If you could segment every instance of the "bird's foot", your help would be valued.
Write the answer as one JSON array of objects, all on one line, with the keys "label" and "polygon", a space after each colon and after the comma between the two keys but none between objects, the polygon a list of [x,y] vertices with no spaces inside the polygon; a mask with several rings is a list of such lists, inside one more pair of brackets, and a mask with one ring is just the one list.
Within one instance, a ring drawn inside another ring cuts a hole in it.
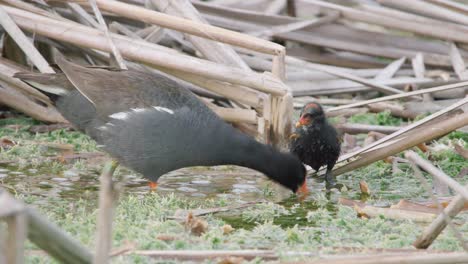
[{"label": "bird's foot", "polygon": [[331,189],[335,188],[339,190],[346,186],[340,183],[337,183],[337,182],[334,176],[329,173],[327,173],[325,177],[326,184],[326,188],[327,190],[331,190]]},{"label": "bird's foot", "polygon": [[149,185],[151,191],[156,191],[158,184],[159,183],[150,181],[148,185]]}]

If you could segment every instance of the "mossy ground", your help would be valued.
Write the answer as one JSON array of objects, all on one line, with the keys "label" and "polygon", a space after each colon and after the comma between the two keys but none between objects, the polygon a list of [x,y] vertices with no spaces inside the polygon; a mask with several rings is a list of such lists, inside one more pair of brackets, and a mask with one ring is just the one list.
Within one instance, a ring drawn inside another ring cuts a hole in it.
[{"label": "mossy ground", "polygon": [[[209,227],[206,233],[198,237],[190,234],[185,228],[183,221],[170,219],[177,210],[218,207],[240,203],[241,198],[209,198],[193,199],[176,194],[160,194],[152,192],[128,193],[121,196],[115,215],[113,239],[114,247],[122,246],[130,242],[138,249],[271,249],[278,252],[295,251],[319,251],[333,253],[335,247],[380,248],[411,248],[411,244],[421,232],[425,226],[409,221],[396,221],[379,217],[367,220],[358,218],[352,208],[342,206],[337,203],[337,197],[360,199],[356,186],[360,180],[366,180],[374,194],[366,200],[368,204],[389,205],[395,203],[400,199],[409,199],[414,201],[429,200],[429,196],[408,166],[403,164],[399,167],[400,171],[393,172],[390,164],[381,161],[338,177],[352,190],[339,193],[326,194],[317,190],[305,201],[301,202],[293,195],[279,203],[271,202],[277,194],[274,188],[262,186],[263,197],[267,202],[222,214],[203,216]],[[26,117],[0,119],[0,138],[7,138],[18,142],[16,146],[0,151],[0,161],[11,161],[18,170],[30,168],[48,168],[51,175],[72,168],[83,170],[91,168],[99,170],[102,164],[83,161],[71,164],[62,164],[50,159],[57,154],[41,147],[37,142],[49,142],[73,144],[76,151],[93,152],[98,151],[95,142],[79,132],[62,130],[45,133],[30,133],[28,128],[39,123]],[[94,195],[78,194],[75,198],[51,197],[29,193],[27,187],[9,184],[8,178],[0,181],[20,199],[35,206],[51,220],[91,249],[94,245],[97,207]],[[467,147],[467,133],[455,132],[433,143],[436,147],[431,153],[431,160],[448,174],[464,184],[468,183],[468,176],[457,176],[462,169],[468,167],[467,161],[453,151],[453,142]],[[384,125],[399,125],[402,121],[385,113],[354,116],[350,121]],[[430,248],[442,250],[462,250],[451,230],[446,229]],[[155,263],[151,258],[134,255],[125,255],[113,258],[113,263]],[[48,263],[54,261],[46,256],[36,253],[34,245],[28,244],[27,262],[32,263]],[[464,237],[468,237],[468,214],[459,214],[456,221],[458,230]],[[230,224],[237,229],[228,234],[223,234],[222,226],[226,224]],[[160,240],[162,234],[172,238]],[[93,189],[82,192],[95,192]],[[226,171],[233,169],[227,166]],[[219,170],[220,175],[225,171]]]}]

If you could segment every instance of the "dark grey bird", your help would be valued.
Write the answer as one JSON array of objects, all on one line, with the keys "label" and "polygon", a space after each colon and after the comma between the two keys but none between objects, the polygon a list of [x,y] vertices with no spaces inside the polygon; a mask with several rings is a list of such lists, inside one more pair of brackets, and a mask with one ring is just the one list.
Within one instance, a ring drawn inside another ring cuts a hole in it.
[{"label": "dark grey bird", "polygon": [[134,70],[121,71],[102,68],[88,68],[69,62],[59,55],[55,61],[63,73],[52,74],[18,73],[14,76],[37,88],[56,95],[56,106],[63,116],[80,130],[91,136],[106,151],[124,165],[140,173],[155,184],[161,175],[180,168],[194,166],[237,165],[250,168],[263,173],[272,180],[296,192],[305,182],[305,168],[297,157],[288,153],[283,153],[268,145],[262,144],[235,129],[221,119],[182,84],[162,75],[153,72]]},{"label": "dark grey bird", "polygon": [[300,114],[300,118],[296,125],[295,130],[290,139],[290,152],[294,154],[305,164],[309,165],[317,172],[322,166],[326,166],[326,172],[325,177],[327,190],[334,187],[336,187],[340,189],[342,185],[337,183],[335,178],[332,173],[332,170],[340,154],[341,146],[341,142],[336,130],[326,119],[324,111],[320,104],[316,103],[308,103],[303,108]]}]

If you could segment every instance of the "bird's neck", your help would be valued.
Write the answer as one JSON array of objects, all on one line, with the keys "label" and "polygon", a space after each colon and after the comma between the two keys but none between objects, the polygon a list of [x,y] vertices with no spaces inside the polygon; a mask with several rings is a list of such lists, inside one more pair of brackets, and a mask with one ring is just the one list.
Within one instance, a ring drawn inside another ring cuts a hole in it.
[{"label": "bird's neck", "polygon": [[221,163],[227,163],[253,169],[263,173],[269,176],[275,175],[275,173],[277,166],[281,166],[281,153],[274,150],[271,146],[259,143],[253,138],[234,129],[232,136],[227,137],[223,148],[230,150],[229,155],[225,155]]}]

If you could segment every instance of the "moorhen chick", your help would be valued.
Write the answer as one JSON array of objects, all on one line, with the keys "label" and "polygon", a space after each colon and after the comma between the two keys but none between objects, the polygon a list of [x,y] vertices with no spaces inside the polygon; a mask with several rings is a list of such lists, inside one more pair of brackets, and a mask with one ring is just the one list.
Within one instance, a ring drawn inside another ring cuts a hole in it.
[{"label": "moorhen chick", "polygon": [[341,189],[342,184],[337,184],[335,178],[332,174],[332,170],[340,154],[341,144],[337,131],[326,119],[323,109],[319,103],[307,103],[300,112],[300,118],[296,125],[295,131],[290,138],[290,152],[294,154],[305,164],[309,165],[317,172],[323,165],[327,166],[325,177],[327,190],[336,187],[336,188]]},{"label": "moorhen chick", "polygon": [[57,56],[56,63],[63,72],[55,74],[17,73],[16,77],[39,89],[56,95],[56,106],[63,116],[79,129],[89,135],[109,153],[121,163],[139,173],[154,183],[165,173],[184,167],[197,166],[236,165],[250,168],[263,173],[272,180],[296,192],[300,187],[305,188],[305,168],[299,159],[290,153],[282,153],[268,145],[261,144],[251,137],[240,132],[222,120],[181,83],[175,81],[163,75],[148,71],[132,70],[121,71],[102,68],[86,68],[67,61],[62,56]]}]

